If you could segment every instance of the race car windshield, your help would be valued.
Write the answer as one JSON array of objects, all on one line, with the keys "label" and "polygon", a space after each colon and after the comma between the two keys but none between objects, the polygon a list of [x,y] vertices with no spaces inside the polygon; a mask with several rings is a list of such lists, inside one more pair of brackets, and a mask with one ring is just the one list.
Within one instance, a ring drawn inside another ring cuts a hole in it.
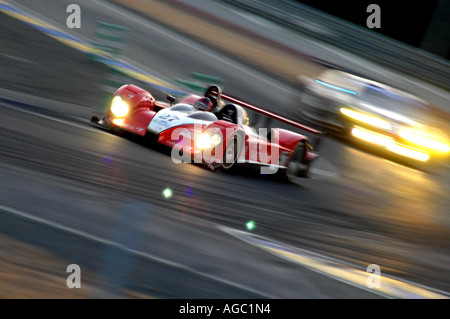
[{"label": "race car windshield", "polygon": [[218,120],[216,116],[212,113],[208,112],[198,111],[196,112],[191,114],[186,117],[202,120],[209,121],[216,121]]},{"label": "race car windshield", "polygon": [[184,104],[177,104],[169,108],[173,111],[177,111],[179,112],[190,113],[195,112],[196,110],[192,105],[186,104],[182,103]]},{"label": "race car windshield", "polygon": [[375,86],[368,86],[363,93],[362,98],[365,101],[383,108],[387,110],[397,112],[400,114],[419,120],[423,120],[429,116],[430,110],[428,106],[424,104],[417,100],[401,95],[383,89]]}]

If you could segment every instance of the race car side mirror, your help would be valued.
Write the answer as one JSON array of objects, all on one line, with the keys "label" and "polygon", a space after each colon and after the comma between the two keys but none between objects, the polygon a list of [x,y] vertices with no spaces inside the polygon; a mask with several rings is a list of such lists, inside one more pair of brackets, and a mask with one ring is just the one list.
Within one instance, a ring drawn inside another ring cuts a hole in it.
[{"label": "race car side mirror", "polygon": [[170,102],[171,106],[172,105],[175,103],[176,99],[176,98],[171,95],[167,95],[166,99]]}]

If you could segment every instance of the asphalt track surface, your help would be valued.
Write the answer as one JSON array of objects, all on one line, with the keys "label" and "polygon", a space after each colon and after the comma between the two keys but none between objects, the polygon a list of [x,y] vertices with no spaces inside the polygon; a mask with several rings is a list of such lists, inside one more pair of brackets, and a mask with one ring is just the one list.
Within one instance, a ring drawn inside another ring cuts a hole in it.
[{"label": "asphalt track surface", "polygon": [[[275,177],[240,171],[235,174],[216,173],[188,164],[176,165],[163,150],[147,147],[138,141],[112,135],[91,128],[86,121],[101,101],[97,93],[105,69],[100,65],[89,63],[84,56],[6,16],[1,14],[0,88],[32,94],[19,97],[25,104],[1,103],[0,142],[2,211],[1,232],[11,237],[47,249],[70,263],[78,263],[96,278],[92,283],[101,291],[86,293],[92,297],[115,295],[131,290],[150,296],[173,298],[271,298],[377,298],[378,294],[336,280],[275,256],[241,241],[218,229],[217,224],[244,231],[246,221],[256,220],[255,234],[330,257],[363,270],[370,264],[379,264],[383,273],[443,291],[448,292],[448,166],[442,163],[432,172],[419,171],[362,151],[328,138],[323,141],[320,151],[321,159],[313,166],[312,178],[294,186]],[[211,56],[212,49],[204,46],[205,57],[175,38],[142,32],[137,29],[137,46],[143,37],[147,43],[166,43],[151,52],[146,61],[154,61],[171,76],[184,76],[190,71],[216,69],[231,85],[232,92],[258,104],[283,101],[282,111],[289,113],[289,106],[296,95],[269,89],[271,84],[262,73],[231,70],[228,56],[221,56],[221,62]],[[102,12],[86,13],[85,22],[115,13],[96,8]],[[169,186],[175,194],[170,200],[163,199],[161,191]],[[139,52],[133,59],[144,59],[145,46]],[[2,95],[18,97],[16,93],[2,91]]]}]

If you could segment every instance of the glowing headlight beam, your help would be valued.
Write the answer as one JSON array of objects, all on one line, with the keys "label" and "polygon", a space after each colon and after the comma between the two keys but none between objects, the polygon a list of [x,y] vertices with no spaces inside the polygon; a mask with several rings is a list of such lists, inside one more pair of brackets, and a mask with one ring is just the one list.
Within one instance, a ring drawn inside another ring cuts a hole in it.
[{"label": "glowing headlight beam", "polygon": [[213,147],[214,147],[221,143],[222,139],[220,135],[219,134],[215,134],[211,135],[207,133],[203,133],[198,136],[196,140],[196,144],[199,148],[203,149],[207,149]]},{"label": "glowing headlight beam", "polygon": [[350,133],[354,136],[365,141],[386,147],[386,149],[394,153],[410,158],[424,162],[428,161],[429,155],[425,152],[409,147],[400,144],[394,141],[391,137],[387,136],[377,133],[355,126]]},{"label": "glowing headlight beam", "polygon": [[427,133],[417,130],[407,129],[403,129],[405,130],[400,131],[400,136],[405,139],[411,142],[439,152],[446,153],[450,152],[450,147],[447,143],[439,141],[432,137],[426,137]]},{"label": "glowing headlight beam", "polygon": [[348,117],[349,117],[358,121],[364,123],[380,128],[387,129],[385,130],[389,130],[391,129],[391,125],[386,121],[369,115],[365,114],[346,108],[340,108],[340,112]]},{"label": "glowing headlight beam", "polygon": [[393,142],[392,138],[387,136],[363,129],[359,127],[355,126],[351,131],[352,135],[358,138],[366,141],[372,143],[383,146],[388,146],[393,143]]},{"label": "glowing headlight beam", "polygon": [[124,122],[124,119],[114,118],[112,121],[112,123],[118,126],[122,126]]},{"label": "glowing headlight beam", "polygon": [[418,150],[400,145],[397,143],[393,143],[387,147],[388,150],[397,154],[410,158],[424,162],[428,161],[429,157],[429,155],[428,154]]},{"label": "glowing headlight beam", "polygon": [[128,114],[129,110],[129,106],[127,104],[120,96],[117,96],[113,98],[111,105],[111,112],[117,117],[122,117]]}]

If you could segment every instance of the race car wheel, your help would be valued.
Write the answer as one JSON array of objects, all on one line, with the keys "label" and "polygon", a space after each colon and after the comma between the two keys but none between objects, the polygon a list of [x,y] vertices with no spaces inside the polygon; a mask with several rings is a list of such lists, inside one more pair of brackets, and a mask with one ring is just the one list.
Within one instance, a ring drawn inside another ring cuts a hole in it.
[{"label": "race car wheel", "polygon": [[308,167],[304,162],[305,155],[306,149],[304,142],[299,142],[294,151],[287,167],[286,174],[286,175],[288,179],[300,177],[305,177],[307,173],[308,169]]},{"label": "race car wheel", "polygon": [[237,135],[235,135],[235,136],[231,138],[229,142],[228,142],[224,152],[223,158],[222,169],[225,170],[229,170],[234,167],[238,159],[240,147],[241,147],[241,138]]}]

